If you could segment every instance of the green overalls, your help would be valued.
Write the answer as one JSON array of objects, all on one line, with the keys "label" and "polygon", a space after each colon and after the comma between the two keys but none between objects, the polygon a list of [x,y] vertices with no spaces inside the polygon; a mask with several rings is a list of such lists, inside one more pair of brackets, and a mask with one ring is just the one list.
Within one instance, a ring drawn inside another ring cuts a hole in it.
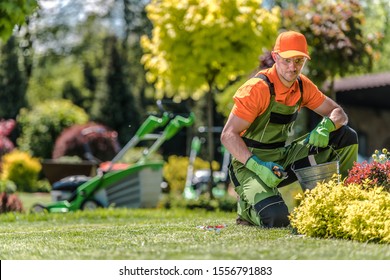
[{"label": "green overalls", "polygon": [[[288,106],[275,101],[274,87],[264,74],[259,74],[254,78],[261,78],[269,85],[270,93],[270,103],[267,109],[262,115],[258,116],[245,132],[242,137],[249,150],[263,161],[271,161],[281,165],[288,173],[288,178],[280,183],[278,187],[290,184],[297,180],[291,169],[291,164],[298,168],[340,159],[340,172],[344,177],[357,159],[357,133],[348,127],[344,126],[331,134],[329,143],[332,147],[313,149],[304,143],[307,135],[300,137],[287,146],[285,144],[297,116],[300,105],[302,101],[303,89],[302,82],[298,78],[301,97],[294,106]],[[233,157],[230,168],[230,177],[240,198],[238,202],[238,215],[243,219],[257,225],[267,227],[281,227],[289,225],[288,210],[277,188],[268,187],[257,175],[248,169]]]}]

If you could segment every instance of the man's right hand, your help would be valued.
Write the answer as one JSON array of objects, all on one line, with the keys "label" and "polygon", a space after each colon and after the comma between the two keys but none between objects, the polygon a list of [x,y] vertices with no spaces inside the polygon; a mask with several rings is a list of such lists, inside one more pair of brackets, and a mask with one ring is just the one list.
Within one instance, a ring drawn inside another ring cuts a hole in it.
[{"label": "man's right hand", "polygon": [[253,155],[245,162],[245,167],[253,172],[268,186],[274,188],[282,181],[286,178],[284,174],[285,174],[284,168],[280,165],[273,162],[265,162],[260,160],[257,156]]}]

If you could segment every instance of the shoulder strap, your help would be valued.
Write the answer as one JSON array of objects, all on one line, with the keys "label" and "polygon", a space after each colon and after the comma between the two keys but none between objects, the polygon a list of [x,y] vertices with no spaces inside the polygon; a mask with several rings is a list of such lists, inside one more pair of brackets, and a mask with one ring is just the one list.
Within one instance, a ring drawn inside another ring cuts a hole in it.
[{"label": "shoulder strap", "polygon": [[270,82],[270,81],[267,76],[261,73],[257,74],[254,78],[259,78],[266,82],[266,84],[268,85],[270,92],[270,96],[275,95],[275,93],[274,84]]},{"label": "shoulder strap", "polygon": [[303,94],[303,83],[300,76],[298,76],[297,80],[298,80],[300,92],[301,92],[301,97]]}]

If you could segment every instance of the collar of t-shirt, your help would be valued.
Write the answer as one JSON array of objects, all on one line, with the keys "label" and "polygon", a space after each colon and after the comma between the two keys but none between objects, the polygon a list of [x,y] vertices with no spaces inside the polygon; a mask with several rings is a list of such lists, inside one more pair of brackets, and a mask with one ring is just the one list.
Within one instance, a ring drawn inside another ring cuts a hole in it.
[{"label": "collar of t-shirt", "polygon": [[298,81],[294,81],[296,82],[289,88],[284,85],[280,80],[277,73],[275,64],[270,68],[265,70],[263,73],[266,74],[270,81],[270,82],[274,84],[275,90],[275,100],[279,103],[286,104],[284,105],[292,106],[296,104],[300,97],[299,90],[299,85]]}]

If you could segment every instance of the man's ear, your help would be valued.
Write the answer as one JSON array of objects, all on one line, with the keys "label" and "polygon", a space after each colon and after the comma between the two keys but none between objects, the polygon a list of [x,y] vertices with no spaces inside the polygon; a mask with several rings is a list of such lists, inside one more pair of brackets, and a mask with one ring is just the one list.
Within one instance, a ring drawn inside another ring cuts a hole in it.
[{"label": "man's ear", "polygon": [[273,51],[271,51],[271,55],[274,61],[276,62],[276,56],[277,54]]}]

